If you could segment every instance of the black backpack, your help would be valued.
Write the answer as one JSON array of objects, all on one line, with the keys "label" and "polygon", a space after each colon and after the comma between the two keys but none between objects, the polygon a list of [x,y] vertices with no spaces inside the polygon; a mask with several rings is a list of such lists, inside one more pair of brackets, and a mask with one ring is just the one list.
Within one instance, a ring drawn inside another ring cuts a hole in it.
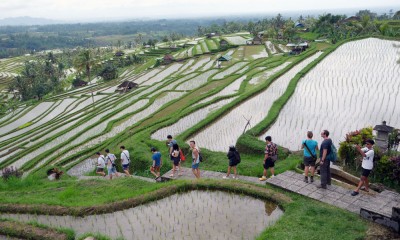
[{"label": "black backpack", "polygon": [[204,161],[202,154],[199,152],[198,151],[199,157],[199,161],[202,162]]},{"label": "black backpack", "polygon": [[237,164],[241,162],[241,158],[239,152],[238,151],[234,151],[235,160]]}]

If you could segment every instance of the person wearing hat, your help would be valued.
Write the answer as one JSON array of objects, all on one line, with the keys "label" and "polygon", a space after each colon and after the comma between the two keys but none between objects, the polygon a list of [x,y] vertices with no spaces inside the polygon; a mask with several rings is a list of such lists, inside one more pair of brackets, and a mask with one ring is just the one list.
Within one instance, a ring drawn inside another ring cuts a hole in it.
[{"label": "person wearing hat", "polygon": [[162,163],[161,157],[161,153],[157,151],[154,147],[151,148],[152,156],[152,166],[150,168],[150,172],[155,176],[155,180],[159,179],[160,177],[160,170]]},{"label": "person wearing hat", "polygon": [[227,156],[229,160],[229,164],[226,176],[223,176],[224,179],[230,178],[229,177],[231,171],[231,168],[233,168],[234,174],[233,179],[237,179],[237,166],[240,162],[240,156],[236,149],[234,145],[230,145],[229,148],[229,152],[228,150]]}]

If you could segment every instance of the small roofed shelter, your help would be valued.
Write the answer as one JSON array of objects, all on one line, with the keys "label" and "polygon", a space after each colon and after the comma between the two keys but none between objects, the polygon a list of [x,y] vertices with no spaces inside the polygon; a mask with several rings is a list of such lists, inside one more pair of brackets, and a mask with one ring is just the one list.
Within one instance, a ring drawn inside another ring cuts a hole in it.
[{"label": "small roofed shelter", "polygon": [[163,63],[165,64],[169,64],[173,62],[174,60],[173,56],[169,54],[166,54],[163,58]]},{"label": "small roofed shelter", "polygon": [[88,84],[89,83],[80,79],[74,79],[72,83],[73,87],[75,88],[84,87],[82,86],[87,86]]},{"label": "small roofed shelter", "polygon": [[262,43],[262,38],[258,36],[255,36],[252,40],[252,44],[255,45],[261,45]]},{"label": "small roofed shelter", "polygon": [[219,34],[217,33],[211,32],[213,33],[208,33],[204,35],[208,38],[211,38],[215,36],[219,36]]},{"label": "small roofed shelter", "polygon": [[386,124],[386,121],[383,121],[381,125],[377,125],[372,129],[375,130],[377,133],[377,137],[375,138],[376,142],[376,144],[382,151],[386,151],[388,149],[388,145],[389,135],[393,130],[394,128]]},{"label": "small roofed shelter", "polygon": [[219,61],[228,61],[232,59],[233,58],[229,55],[224,55],[220,57],[216,60]]},{"label": "small roofed shelter", "polygon": [[287,48],[288,46],[291,50],[290,54],[295,55],[299,54],[304,51],[309,47],[309,44],[307,42],[303,42],[301,43],[296,44],[292,43],[288,43],[286,46]]},{"label": "small roofed shelter", "polygon": [[219,69],[221,66],[221,62],[224,61],[228,61],[232,59],[233,58],[229,55],[224,55],[222,56],[217,59],[217,65]]},{"label": "small roofed shelter", "polygon": [[124,81],[123,83],[119,85],[115,91],[116,92],[118,92],[123,93],[128,91],[134,88],[137,88],[138,86],[139,85],[131,81]]},{"label": "small roofed shelter", "polygon": [[223,39],[220,41],[220,46],[223,47],[228,46],[229,45],[228,41],[227,41]]},{"label": "small roofed shelter", "polygon": [[301,22],[296,22],[294,26],[296,28],[305,28],[304,24],[300,23]]},{"label": "small roofed shelter", "polygon": [[346,23],[356,21],[361,21],[361,18],[357,16],[352,16],[350,17],[349,17],[341,21],[341,23]]},{"label": "small roofed shelter", "polygon": [[122,51],[117,51],[115,54],[116,57],[120,57],[124,55],[124,52]]}]

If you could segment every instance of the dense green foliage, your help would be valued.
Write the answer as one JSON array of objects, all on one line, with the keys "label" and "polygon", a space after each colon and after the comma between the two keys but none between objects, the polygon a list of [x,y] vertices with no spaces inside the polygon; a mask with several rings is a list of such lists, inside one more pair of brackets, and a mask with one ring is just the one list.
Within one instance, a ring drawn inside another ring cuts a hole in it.
[{"label": "dense green foliage", "polygon": [[[374,167],[371,175],[371,179],[375,182],[379,182],[384,184],[389,187],[399,190],[400,182],[400,157],[396,151],[390,151],[382,152],[378,146],[375,146],[374,149],[375,154],[374,159]],[[373,131],[372,127],[368,127],[346,134],[345,141],[341,141],[338,151],[339,159],[337,163],[344,167],[344,169],[352,173],[358,173],[361,168],[362,157],[356,149],[355,146],[358,145],[362,146],[367,139],[373,139]]]},{"label": "dense green foliage", "polygon": [[372,127],[368,127],[346,134],[345,141],[340,142],[338,153],[340,160],[337,162],[346,167],[350,169],[356,170],[360,168],[361,164],[361,157],[355,147],[356,145],[363,146],[367,139],[373,139],[372,131],[373,131]]},{"label": "dense green foliage", "polygon": [[63,64],[57,62],[51,53],[50,53],[45,61],[33,61],[25,62],[24,68],[20,75],[15,77],[12,83],[10,84],[9,89],[11,92],[15,91],[14,94],[23,100],[27,100],[34,97],[40,100],[45,95],[53,91],[60,91],[61,86],[60,81],[64,74],[63,72],[64,68]]}]

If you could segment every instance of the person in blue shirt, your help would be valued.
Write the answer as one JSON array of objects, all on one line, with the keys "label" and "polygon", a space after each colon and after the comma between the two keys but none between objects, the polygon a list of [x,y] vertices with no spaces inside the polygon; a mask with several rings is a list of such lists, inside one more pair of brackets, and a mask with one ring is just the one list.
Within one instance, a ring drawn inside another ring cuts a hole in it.
[{"label": "person in blue shirt", "polygon": [[312,131],[308,131],[307,134],[307,139],[303,140],[302,143],[301,149],[304,149],[304,163],[305,167],[304,171],[305,175],[304,182],[309,183],[308,178],[309,168],[311,168],[311,175],[310,180],[311,184],[314,181],[315,165],[317,158],[316,151],[318,151],[318,142],[312,139],[313,135]]},{"label": "person in blue shirt", "polygon": [[157,151],[153,146],[151,149],[152,154],[153,152],[152,159],[152,166],[150,168],[150,172],[155,176],[155,180],[159,179],[160,177],[160,170],[162,163],[161,157],[161,153]]}]

